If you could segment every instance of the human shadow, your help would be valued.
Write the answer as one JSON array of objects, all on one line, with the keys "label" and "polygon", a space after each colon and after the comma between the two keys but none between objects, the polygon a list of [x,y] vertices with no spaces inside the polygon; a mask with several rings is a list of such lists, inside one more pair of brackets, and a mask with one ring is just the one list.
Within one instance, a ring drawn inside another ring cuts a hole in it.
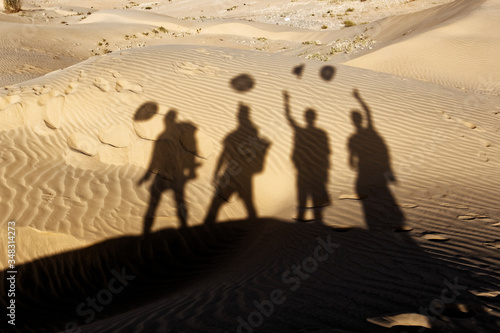
[{"label": "human shadow", "polygon": [[[481,309],[495,299],[476,298],[466,290],[493,290],[500,285],[500,278],[492,274],[494,267],[470,265],[466,261],[451,257],[445,252],[428,252],[414,242],[401,242],[382,233],[374,234],[362,228],[339,232],[321,224],[302,224],[273,219],[231,221],[211,226],[199,225],[184,229],[166,228],[143,235],[118,237],[104,240],[86,247],[56,254],[17,265],[16,288],[16,327],[7,327],[5,320],[0,323],[0,331],[17,332],[207,332],[249,331],[276,332],[313,331],[331,330],[365,332],[424,332],[423,326],[394,326],[390,329],[372,324],[366,318],[376,318],[391,313],[420,313],[427,316],[436,332],[445,319],[448,329],[440,332],[469,332],[458,328],[471,323],[482,328],[482,332],[496,332],[499,327],[494,317]],[[6,269],[0,272],[0,305],[5,308],[9,300],[4,292],[8,288],[10,275]],[[468,307],[463,311],[449,311],[454,302]],[[239,330],[240,316],[252,328]],[[263,319],[259,327],[254,327],[260,310]],[[274,303],[277,290],[282,296],[280,302]],[[253,248],[252,252],[247,251],[251,243]]]},{"label": "human shadow", "polygon": [[218,160],[214,171],[213,182],[216,189],[210,205],[205,219],[205,223],[210,224],[214,223],[217,217],[218,212],[223,203],[228,202],[231,196],[236,193],[243,202],[247,210],[248,218],[253,219],[257,217],[257,213],[255,207],[253,199],[253,176],[264,169],[265,157],[268,149],[271,143],[264,139],[259,137],[259,133],[257,128],[250,118],[250,107],[240,101],[237,114],[238,124],[236,129],[225,137],[223,141],[223,150]]},{"label": "human shadow", "polygon": [[[185,200],[185,186],[188,181],[196,178],[196,169],[199,165],[194,158],[197,156],[197,147],[195,138],[196,126],[189,122],[177,122],[177,111],[173,110],[169,110],[164,119],[165,123],[165,131],[158,136],[155,144],[151,162],[147,171],[139,181],[139,185],[145,182],[153,175],[154,179],[150,188],[151,195],[147,211],[144,218],[144,223],[143,230],[144,234],[151,232],[155,214],[158,208],[162,193],[170,189],[172,190],[175,198],[178,219],[182,228],[187,227],[188,212]],[[141,107],[136,118],[141,118]]]},{"label": "human shadow", "polygon": [[301,221],[305,221],[306,204],[309,197],[312,199],[314,214],[314,219],[320,223],[322,220],[322,211],[324,207],[331,203],[326,188],[328,181],[328,176],[330,165],[330,158],[331,152],[328,135],[324,130],[315,126],[316,115],[316,111],[310,108],[305,110],[304,115],[306,126],[302,127],[295,121],[291,115],[290,104],[290,97],[287,91],[283,91],[285,115],[294,132],[294,139],[292,156],[292,160],[297,171],[297,215],[296,220]]},{"label": "human shadow", "polygon": [[370,230],[379,230],[389,228],[398,230],[402,230],[405,218],[403,213],[399,207],[388,185],[396,181],[392,168],[389,150],[383,139],[377,131],[374,125],[370,108],[361,97],[357,89],[353,89],[353,95],[360,104],[365,113],[366,119],[366,126],[363,126],[363,116],[361,112],[357,110],[351,111],[351,118],[356,131],[348,140],[349,160],[349,166],[357,172],[356,187],[357,194],[362,203],[366,223]]}]

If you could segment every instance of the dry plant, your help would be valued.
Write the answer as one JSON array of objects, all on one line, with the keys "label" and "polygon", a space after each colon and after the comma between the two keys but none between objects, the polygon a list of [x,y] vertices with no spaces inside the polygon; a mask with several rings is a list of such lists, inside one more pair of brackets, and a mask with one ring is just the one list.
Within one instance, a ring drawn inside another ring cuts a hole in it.
[{"label": "dry plant", "polygon": [[9,13],[16,13],[20,11],[21,11],[22,4],[22,0],[4,0],[4,7],[6,12]]},{"label": "dry plant", "polygon": [[4,7],[6,12],[11,13],[15,13],[20,11],[21,10],[22,2],[21,0],[4,0]]}]

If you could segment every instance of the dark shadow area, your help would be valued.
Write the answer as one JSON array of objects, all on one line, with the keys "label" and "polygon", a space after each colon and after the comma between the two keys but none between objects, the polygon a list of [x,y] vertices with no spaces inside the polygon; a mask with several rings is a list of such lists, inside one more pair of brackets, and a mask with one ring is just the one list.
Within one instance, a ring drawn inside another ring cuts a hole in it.
[{"label": "dark shadow area", "polygon": [[286,118],[294,133],[292,160],[297,171],[297,215],[296,219],[299,221],[305,221],[305,214],[307,207],[307,199],[312,198],[312,208],[314,211],[314,219],[319,222],[322,221],[322,209],[330,203],[329,195],[326,188],[330,166],[330,160],[331,150],[328,135],[324,130],[315,126],[315,123],[317,115],[316,111],[310,108],[304,111],[305,128],[301,126],[291,117],[290,102],[290,97],[287,91],[283,91],[285,114]]},{"label": "dark shadow area", "polygon": [[[177,122],[177,111],[170,110],[165,116],[165,131],[159,136],[155,142],[154,150],[150,166],[144,176],[140,179],[139,184],[145,183],[153,174],[154,179],[150,189],[151,193],[148,209],[144,219],[144,234],[150,233],[154,220],[155,214],[161,199],[162,193],[170,189],[173,191],[176,204],[177,214],[181,227],[187,227],[188,210],[185,201],[185,196],[184,189],[187,181],[191,180],[196,178],[196,168],[200,165],[196,163],[197,149],[195,134],[197,129],[195,125],[189,122]],[[135,114],[135,120],[147,120],[156,114],[158,108],[156,104],[150,102],[142,105]]]},{"label": "dark shadow area", "polygon": [[[268,219],[256,219],[179,229],[165,229],[138,236],[125,236],[107,240],[88,247],[40,259],[18,266],[16,300],[16,326],[7,328],[5,319],[0,325],[4,332],[77,332],[79,328],[84,332],[237,332],[241,317],[248,325],[252,313],[267,311],[258,327],[251,327],[256,332],[283,332],[331,330],[336,329],[358,332],[425,332],[418,327],[398,326],[390,329],[371,324],[366,319],[390,313],[416,312],[429,316],[435,328],[426,332],[470,332],[469,327],[492,333],[499,327],[494,318],[482,310],[484,299],[472,295],[468,290],[494,288],[500,284],[500,280],[481,268],[469,272],[466,260],[449,257],[444,253],[429,253],[412,241],[398,239],[398,233],[389,235],[362,229],[339,232],[319,224],[300,224]],[[269,307],[270,296],[274,290],[282,291],[281,303]],[[7,271],[0,273],[2,291],[7,287]],[[457,311],[452,305],[465,304],[464,310]],[[2,293],[1,304],[5,309],[7,297]],[[441,300],[442,309],[437,305],[435,300]],[[331,244],[335,244],[335,250],[329,250]]]},{"label": "dark shadow area", "polygon": [[[396,181],[391,165],[391,160],[388,147],[376,129],[372,117],[372,113],[369,107],[361,97],[358,91],[355,89],[352,94],[359,102],[364,112],[364,116],[360,111],[354,109],[351,113],[351,118],[356,131],[348,140],[349,160],[349,166],[353,169],[357,171],[356,188],[357,195],[362,201],[364,214],[367,225],[370,230],[378,230],[386,228],[402,230],[404,221],[404,216],[389,188],[388,184]],[[363,117],[366,121],[366,125],[363,127]]]},{"label": "dark shadow area", "polygon": [[[192,228],[166,229],[139,236],[127,236],[106,240],[88,247],[36,260],[30,263],[17,266],[16,290],[16,327],[3,326],[7,321],[2,319],[0,331],[5,332],[2,328],[11,327],[8,331],[29,332],[57,332],[61,331],[76,332],[73,322],[80,326],[139,307],[191,284],[224,266],[224,262],[233,256],[235,248],[241,246],[248,234],[248,227],[244,221],[227,224],[222,228],[201,226]],[[1,275],[2,297],[0,303],[6,306],[5,297],[7,271],[2,271]]]},{"label": "dark shadow area", "polygon": [[237,118],[238,124],[236,129],[225,137],[223,141],[223,150],[218,160],[214,171],[213,182],[216,188],[215,193],[212,199],[205,219],[205,223],[212,224],[216,221],[217,215],[222,204],[228,201],[233,194],[237,194],[244,204],[249,218],[254,219],[257,215],[254,203],[253,183],[253,176],[263,171],[265,163],[265,157],[271,143],[259,137],[259,133],[257,128],[250,118],[250,107],[240,102],[238,107]]}]

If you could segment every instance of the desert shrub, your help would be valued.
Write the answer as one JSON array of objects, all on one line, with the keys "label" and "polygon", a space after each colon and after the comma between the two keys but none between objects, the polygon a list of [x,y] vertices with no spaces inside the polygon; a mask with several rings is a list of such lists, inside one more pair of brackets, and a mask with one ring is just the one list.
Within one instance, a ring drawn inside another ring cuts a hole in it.
[{"label": "desert shrub", "polygon": [[345,27],[349,27],[354,26],[357,24],[349,20],[346,20],[343,22]]},{"label": "desert shrub", "polygon": [[6,12],[13,13],[19,12],[21,9],[22,1],[20,0],[4,0],[4,7],[6,11]]}]

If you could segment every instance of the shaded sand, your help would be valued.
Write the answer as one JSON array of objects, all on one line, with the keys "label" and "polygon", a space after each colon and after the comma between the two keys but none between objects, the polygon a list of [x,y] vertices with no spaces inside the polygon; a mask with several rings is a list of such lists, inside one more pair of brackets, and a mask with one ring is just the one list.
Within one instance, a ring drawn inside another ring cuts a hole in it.
[{"label": "shaded sand", "polygon": [[[16,328],[2,321],[1,330],[25,332],[71,332],[78,326],[82,332],[400,332],[404,331],[493,332],[500,328],[498,296],[500,198],[500,109],[498,101],[497,45],[500,37],[494,28],[498,1],[395,1],[375,9],[374,2],[272,2],[267,5],[220,0],[213,7],[193,1],[127,4],[112,0],[94,6],[91,1],[28,5],[24,14],[0,15],[0,54],[8,54],[0,60],[0,108],[0,238],[8,239],[8,221],[16,221]],[[366,19],[366,24],[338,30],[346,18]],[[0,260],[2,286],[7,287],[8,261]],[[330,51],[345,42],[354,47],[337,53]],[[92,310],[87,297],[96,298],[102,307]],[[337,23],[325,29],[320,28],[333,14]],[[10,299],[2,292],[1,305],[6,306]],[[0,257],[7,258],[7,246],[2,246]]]},{"label": "shaded sand", "polygon": [[[387,332],[387,327],[393,327],[395,332],[424,327],[448,327],[455,331],[475,330],[480,326],[491,332],[495,327],[495,316],[484,307],[494,302],[494,296],[483,292],[478,298],[467,290],[485,290],[498,287],[498,278],[490,275],[489,267],[480,268],[469,258],[452,256],[445,251],[439,254],[426,251],[406,236],[390,237],[360,229],[339,233],[321,225],[291,224],[285,221],[263,219],[251,221],[235,221],[218,224],[215,230],[200,226],[188,230],[164,229],[142,238],[131,236],[113,238],[86,248],[35,261],[19,267],[19,276],[26,285],[37,284],[36,290],[21,290],[18,296],[20,330],[34,327],[55,330],[78,327],[84,332],[117,331],[162,331],[170,329],[184,331],[245,331],[243,323],[249,321],[260,330],[278,332],[325,329],[358,332],[362,331]],[[105,311],[97,312],[85,301],[87,296],[105,299]],[[54,272],[63,272],[71,283],[53,281]],[[260,318],[250,315],[259,309],[270,316]],[[382,313],[399,313],[383,320],[378,318]],[[315,250],[323,260],[314,267]],[[292,273],[296,265],[304,267],[299,273]],[[472,263],[468,271],[459,268]],[[103,290],[111,295],[109,302]],[[277,304],[268,305],[276,298]],[[51,315],[56,310],[57,318]]]}]

